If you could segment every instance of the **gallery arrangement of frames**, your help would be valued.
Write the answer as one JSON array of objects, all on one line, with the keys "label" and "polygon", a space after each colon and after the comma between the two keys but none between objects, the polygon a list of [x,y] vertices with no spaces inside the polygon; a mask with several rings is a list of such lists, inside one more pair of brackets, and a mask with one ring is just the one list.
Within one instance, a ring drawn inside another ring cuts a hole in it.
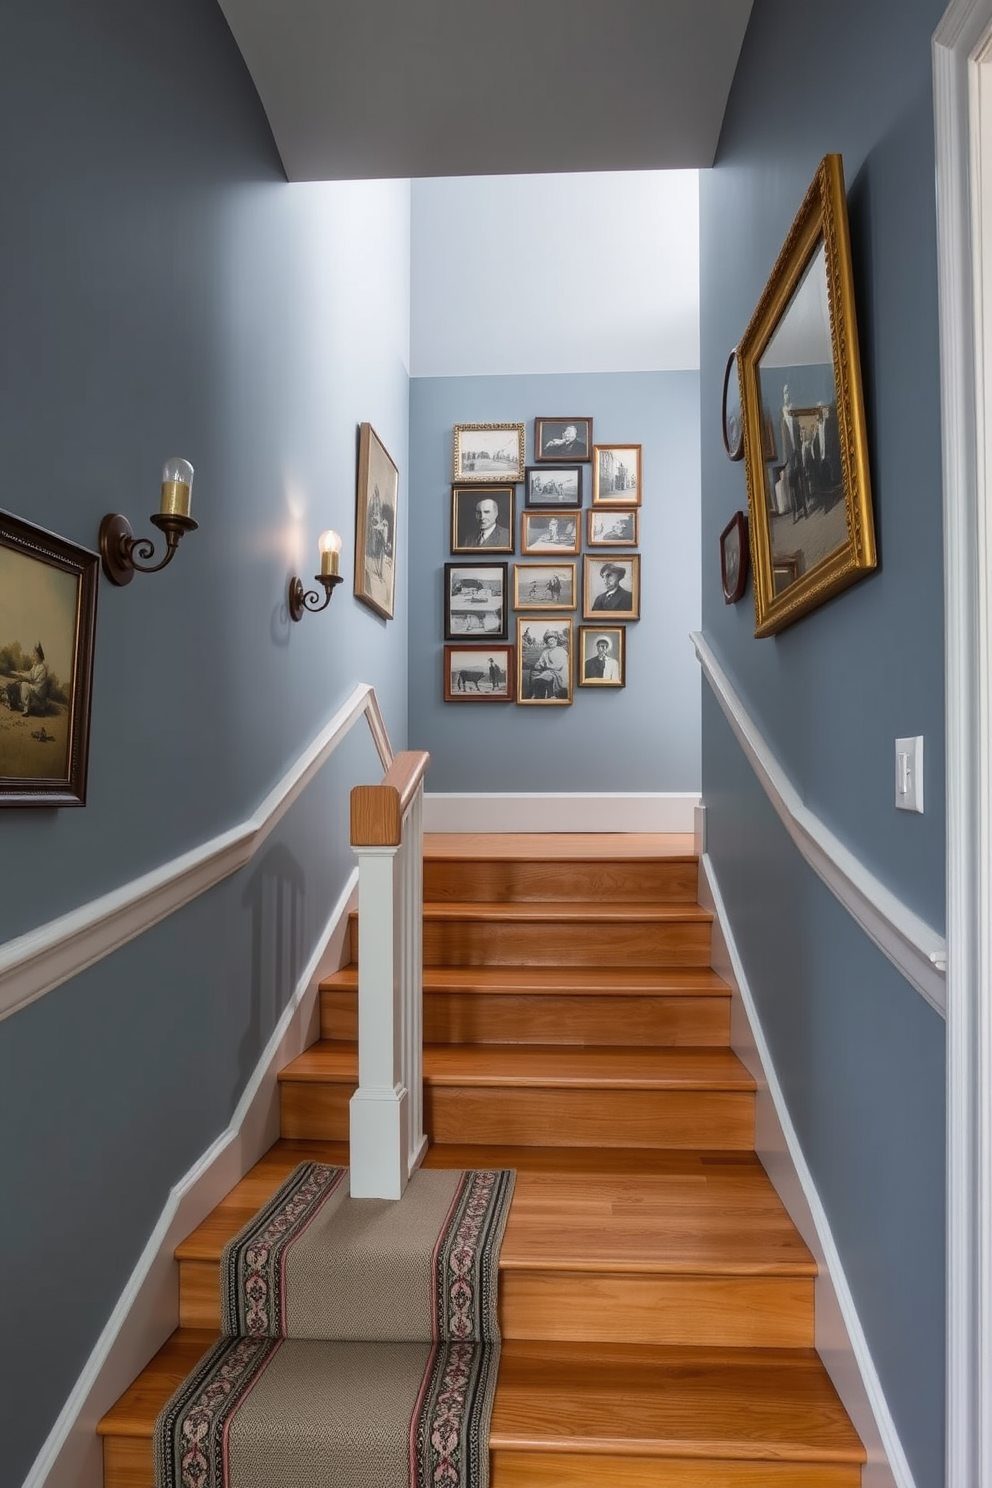
[{"label": "gallery arrangement of frames", "polygon": [[[616,689],[626,686],[626,624],[640,619],[641,585],[639,537],[642,478],[641,444],[594,444],[592,417],[534,418],[532,465],[525,464],[525,423],[458,424],[454,427],[450,562],[444,564],[444,700],[450,702],[499,701],[542,706],[571,705],[574,687]],[[491,561],[495,555],[511,555],[525,561]]]}]

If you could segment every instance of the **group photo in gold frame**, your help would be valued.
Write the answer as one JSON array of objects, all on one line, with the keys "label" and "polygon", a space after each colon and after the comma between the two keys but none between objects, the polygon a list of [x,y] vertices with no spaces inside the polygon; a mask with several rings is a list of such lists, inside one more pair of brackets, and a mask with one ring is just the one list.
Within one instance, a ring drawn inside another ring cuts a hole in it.
[{"label": "group photo in gold frame", "polygon": [[772,635],[872,571],[877,565],[844,179],[840,155],[825,155],[808,190],[736,353],[744,420],[744,445],[757,637]]}]

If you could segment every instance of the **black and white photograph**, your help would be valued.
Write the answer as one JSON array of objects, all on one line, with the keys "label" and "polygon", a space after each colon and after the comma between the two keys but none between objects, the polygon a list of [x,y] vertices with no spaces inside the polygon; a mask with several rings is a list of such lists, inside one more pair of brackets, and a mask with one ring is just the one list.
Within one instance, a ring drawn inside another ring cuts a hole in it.
[{"label": "black and white photograph", "polygon": [[473,645],[448,645],[444,646],[444,701],[449,702],[508,702],[514,700],[514,647],[506,644]]},{"label": "black and white photograph", "polygon": [[590,459],[593,443],[591,417],[562,418],[552,418],[536,417],[534,423],[534,462],[566,461],[575,460],[586,461]]},{"label": "black and white photograph", "polygon": [[592,507],[587,510],[587,542],[589,547],[637,547],[639,539],[639,512],[636,508],[629,510],[614,510]]},{"label": "black and white photograph", "polygon": [[624,506],[641,506],[641,444],[615,444],[595,446],[593,454],[593,505],[606,503]]},{"label": "black and white photograph", "polygon": [[517,683],[516,700],[518,704],[564,705],[573,703],[572,672],[573,628],[571,619],[558,619],[551,621],[542,616],[522,616],[517,619]]},{"label": "black and white photograph", "polygon": [[578,465],[553,467],[527,467],[525,477],[525,506],[530,507],[564,507],[579,508],[582,504],[582,467]]},{"label": "black and white photograph", "polygon": [[397,529],[397,512],[399,496],[399,477],[397,467],[370,422],[360,424],[359,459],[356,519],[356,552],[354,576],[354,595],[386,620],[393,619],[395,598]]},{"label": "black and white photograph", "polygon": [[576,607],[576,563],[546,564],[518,564],[514,565],[514,609],[542,609],[571,610]]},{"label": "black and white photograph", "polygon": [[480,548],[495,552],[510,553],[514,552],[514,487],[510,485],[489,486],[485,487],[455,485],[452,489],[452,525],[451,548],[452,553],[470,552]]},{"label": "black and white photograph", "polygon": [[580,553],[581,532],[578,518],[574,515],[558,515],[537,511],[524,511],[522,515],[521,542],[521,553],[525,555],[548,553],[575,554]]},{"label": "black and white photograph", "polygon": [[480,564],[471,566],[448,562],[444,566],[445,589],[444,598],[444,638],[449,641],[468,636],[507,640],[507,613],[506,598],[508,566],[505,562]]},{"label": "black and white photograph", "polygon": [[583,618],[594,619],[601,613],[617,613],[629,620],[638,620],[640,607],[640,555],[608,557],[585,555],[584,562]]},{"label": "black and white photograph", "polygon": [[743,511],[737,511],[720,535],[721,580],[725,603],[730,604],[738,602],[745,592],[748,570],[748,553],[746,520]]},{"label": "black and white photograph", "polygon": [[453,482],[495,483],[504,480],[515,482],[523,479],[525,456],[525,424],[519,423],[455,424],[453,432]]},{"label": "black and white photograph", "polygon": [[620,688],[625,687],[625,645],[626,629],[622,624],[610,627],[596,626],[579,626],[578,664],[578,683],[579,687]]}]

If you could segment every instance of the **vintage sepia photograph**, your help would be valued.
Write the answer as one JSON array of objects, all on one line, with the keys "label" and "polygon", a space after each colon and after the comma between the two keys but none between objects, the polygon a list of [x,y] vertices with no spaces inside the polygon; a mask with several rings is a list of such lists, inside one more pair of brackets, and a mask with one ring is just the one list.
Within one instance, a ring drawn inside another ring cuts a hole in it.
[{"label": "vintage sepia photograph", "polygon": [[609,503],[624,506],[641,506],[641,444],[595,446],[593,454],[593,504]]},{"label": "vintage sepia photograph", "polygon": [[536,417],[534,423],[534,462],[590,460],[593,445],[591,417],[563,418],[552,418]]},{"label": "vintage sepia photograph", "polygon": [[587,510],[587,542],[590,547],[637,547],[639,539],[639,513],[638,509],[626,510],[612,510],[592,507]]},{"label": "vintage sepia photograph", "polygon": [[449,562],[444,565],[445,588],[444,599],[444,636],[446,640],[456,640],[467,635],[507,640],[507,613],[506,598],[508,565],[504,562],[480,564],[472,566]]},{"label": "vintage sepia photograph", "polygon": [[523,479],[525,456],[524,422],[516,423],[455,424],[453,432],[453,482],[495,483],[504,480],[515,482]]},{"label": "vintage sepia photograph", "polygon": [[625,686],[625,645],[626,629],[622,624],[611,627],[593,626],[579,626],[579,657],[578,683],[579,687],[621,688]]},{"label": "vintage sepia photograph", "polygon": [[398,470],[372,426],[366,422],[360,425],[354,584],[354,595],[387,620],[392,619],[394,614],[396,559],[396,529],[399,482]]},{"label": "vintage sepia photograph", "polygon": [[0,513],[0,805],[27,806],[85,805],[93,657],[98,580],[99,556],[6,513]]},{"label": "vintage sepia photograph", "polygon": [[452,525],[451,548],[452,553],[468,552],[481,548],[496,552],[509,553],[514,552],[514,487],[510,485],[488,486],[456,486],[452,487]]},{"label": "vintage sepia photograph", "polygon": [[583,618],[593,619],[602,613],[619,613],[629,620],[638,620],[640,607],[640,555],[608,557],[585,555],[584,562]]},{"label": "vintage sepia photograph", "polygon": [[730,604],[738,602],[744,594],[748,575],[748,555],[746,518],[743,511],[737,511],[720,535],[721,580],[725,603]]},{"label": "vintage sepia photograph", "polygon": [[578,518],[573,515],[557,515],[535,511],[522,512],[521,553],[525,555],[547,553],[576,554],[580,552],[581,535]]},{"label": "vintage sepia photograph", "polygon": [[576,607],[576,563],[548,564],[516,564],[514,566],[514,595],[513,604],[515,609],[555,609],[570,610]]},{"label": "vintage sepia photograph", "polygon": [[582,507],[582,466],[575,465],[541,468],[527,467],[525,475],[525,506],[530,507]]},{"label": "vintage sepia photograph", "polygon": [[551,623],[543,616],[524,616],[517,619],[517,703],[552,705],[572,704],[572,619],[559,619]]},{"label": "vintage sepia photograph", "polygon": [[444,701],[449,702],[478,701],[487,702],[512,701],[514,696],[513,646],[505,643],[476,647],[449,645],[444,646]]}]

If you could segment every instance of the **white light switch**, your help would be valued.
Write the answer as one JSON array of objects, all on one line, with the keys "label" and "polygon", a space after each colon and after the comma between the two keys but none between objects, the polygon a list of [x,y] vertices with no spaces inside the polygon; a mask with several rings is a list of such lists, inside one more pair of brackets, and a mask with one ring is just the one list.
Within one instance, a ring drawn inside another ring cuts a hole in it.
[{"label": "white light switch", "polygon": [[899,809],[923,813],[923,736],[897,739],[895,745],[896,778],[895,785],[895,806]]}]

